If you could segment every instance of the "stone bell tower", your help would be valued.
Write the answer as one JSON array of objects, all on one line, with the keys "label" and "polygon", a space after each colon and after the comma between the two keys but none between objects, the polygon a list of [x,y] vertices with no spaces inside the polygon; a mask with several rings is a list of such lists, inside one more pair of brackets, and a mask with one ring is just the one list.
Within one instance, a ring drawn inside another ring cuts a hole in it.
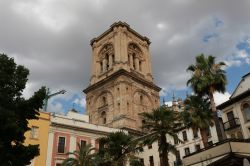
[{"label": "stone bell tower", "polygon": [[138,114],[144,112],[148,112],[160,105],[159,96],[159,92],[161,89],[153,83],[150,54],[149,48],[150,42],[148,38],[141,35],[132,29],[130,27],[127,23],[121,22],[113,23],[110,28],[98,37],[91,40],[92,52],[92,62],[90,84],[83,92],[86,93],[86,108],[90,118],[90,123],[108,126],[110,127],[121,128],[131,131],[141,131],[140,127],[143,122]]}]

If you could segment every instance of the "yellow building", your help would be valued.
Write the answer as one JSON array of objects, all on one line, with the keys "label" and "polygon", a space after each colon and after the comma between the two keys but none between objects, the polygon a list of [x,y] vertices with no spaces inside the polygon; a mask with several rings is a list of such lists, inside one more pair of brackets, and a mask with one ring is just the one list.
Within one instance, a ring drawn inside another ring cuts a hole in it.
[{"label": "yellow building", "polygon": [[25,143],[26,145],[31,144],[39,144],[40,154],[40,155],[34,158],[31,163],[31,166],[45,166],[46,164],[47,148],[48,140],[48,136],[50,121],[50,115],[48,112],[44,112],[40,111],[39,119],[37,120],[30,120],[28,126],[32,129],[24,134],[26,138]]}]

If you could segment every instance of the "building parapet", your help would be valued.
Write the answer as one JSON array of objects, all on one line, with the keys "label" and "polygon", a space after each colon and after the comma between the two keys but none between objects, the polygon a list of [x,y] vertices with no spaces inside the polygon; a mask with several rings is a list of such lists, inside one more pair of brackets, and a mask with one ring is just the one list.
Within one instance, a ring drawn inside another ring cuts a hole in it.
[{"label": "building parapet", "polygon": [[206,165],[212,164],[214,162],[233,153],[234,154],[244,155],[248,157],[250,157],[250,139],[245,140],[235,139],[228,139],[221,142],[219,142],[207,148],[204,148],[196,152],[186,156],[183,158],[183,162],[185,166],[200,166],[205,164]]}]

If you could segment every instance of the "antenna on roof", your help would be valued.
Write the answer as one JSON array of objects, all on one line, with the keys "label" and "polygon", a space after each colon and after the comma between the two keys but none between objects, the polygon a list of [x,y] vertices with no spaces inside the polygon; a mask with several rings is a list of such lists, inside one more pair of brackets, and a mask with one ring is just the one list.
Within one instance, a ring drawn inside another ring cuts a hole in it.
[{"label": "antenna on roof", "polygon": [[174,102],[175,100],[176,102],[174,90],[173,92],[173,98],[172,96]]},{"label": "antenna on roof", "polygon": [[163,96],[163,100],[162,103],[163,101],[163,106],[165,106],[165,98]]}]

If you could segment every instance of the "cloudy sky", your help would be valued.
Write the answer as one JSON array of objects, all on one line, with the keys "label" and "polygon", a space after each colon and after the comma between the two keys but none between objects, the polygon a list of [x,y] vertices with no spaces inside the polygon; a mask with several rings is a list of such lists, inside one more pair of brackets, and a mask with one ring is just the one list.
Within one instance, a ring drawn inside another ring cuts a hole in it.
[{"label": "cloudy sky", "polygon": [[25,66],[30,69],[29,81],[23,95],[28,97],[41,86],[45,85],[51,89],[52,93],[62,89],[68,90],[66,94],[53,97],[49,102],[48,110],[54,112],[65,112],[74,107],[84,113],[85,97],[82,90],[88,86],[90,75],[91,53],[90,40],[108,29],[113,22],[120,21],[125,21],[134,29],[141,34],[147,36],[151,41],[152,64],[155,83],[162,88],[161,95],[166,101],[170,101],[174,91],[176,97],[184,97],[187,91],[192,92],[185,86],[189,75],[186,71],[187,66],[193,63],[196,55],[201,53],[214,55],[218,61],[224,61],[228,64],[226,69],[229,82],[226,94],[215,94],[217,104],[228,98],[244,74],[250,72],[250,0],[159,0],[155,1],[143,0],[65,0],[0,0],[0,52],[15,58],[16,62]]}]

